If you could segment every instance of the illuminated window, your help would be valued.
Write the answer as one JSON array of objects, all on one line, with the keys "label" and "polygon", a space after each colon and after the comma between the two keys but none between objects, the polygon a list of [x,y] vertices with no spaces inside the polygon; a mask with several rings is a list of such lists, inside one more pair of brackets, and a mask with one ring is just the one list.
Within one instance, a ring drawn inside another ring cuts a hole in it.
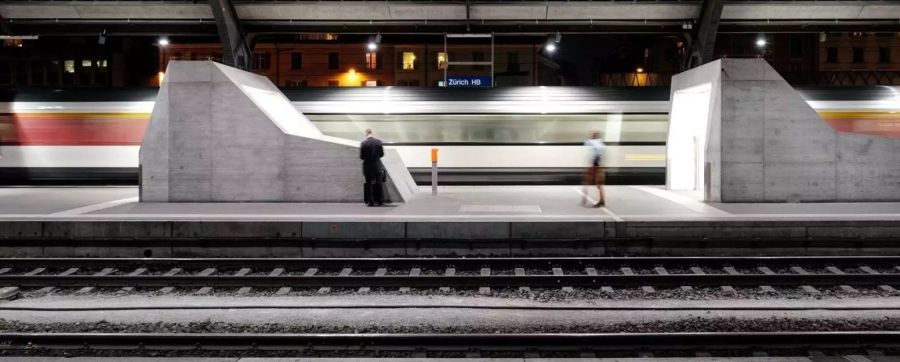
[{"label": "illuminated window", "polygon": [[373,87],[378,86],[378,81],[376,80],[366,80],[363,85],[367,87]]},{"label": "illuminated window", "polygon": [[415,68],[415,63],[416,57],[414,52],[403,52],[402,55],[402,69],[405,70],[414,70]]},{"label": "illuminated window", "polygon": [[107,61],[108,60],[96,60],[95,64],[96,64],[97,67],[102,68],[106,68],[108,64]]},{"label": "illuminated window", "polygon": [[81,65],[83,67],[91,67],[92,63],[92,61],[90,60],[82,60]]},{"label": "illuminated window", "polygon": [[448,56],[446,52],[438,52],[437,57],[437,68],[440,70],[447,69]]},{"label": "illuminated window", "polygon": [[330,87],[339,87],[339,81],[337,80],[328,80],[327,82],[327,86]]},{"label": "illuminated window", "polygon": [[69,74],[75,73],[75,61],[73,60],[65,60],[64,63],[64,72],[67,73],[71,73]]},{"label": "illuminated window", "polygon": [[379,69],[380,60],[377,53],[375,52],[367,52],[365,56],[366,62],[366,68],[369,69],[373,70],[375,69]]}]

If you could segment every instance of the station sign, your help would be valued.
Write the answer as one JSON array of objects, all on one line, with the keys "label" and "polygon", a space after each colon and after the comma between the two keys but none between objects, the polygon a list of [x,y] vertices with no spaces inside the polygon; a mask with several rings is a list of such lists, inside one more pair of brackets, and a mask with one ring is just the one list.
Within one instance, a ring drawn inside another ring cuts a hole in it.
[{"label": "station sign", "polygon": [[445,87],[469,88],[478,87],[492,87],[492,76],[448,76],[446,79]]}]

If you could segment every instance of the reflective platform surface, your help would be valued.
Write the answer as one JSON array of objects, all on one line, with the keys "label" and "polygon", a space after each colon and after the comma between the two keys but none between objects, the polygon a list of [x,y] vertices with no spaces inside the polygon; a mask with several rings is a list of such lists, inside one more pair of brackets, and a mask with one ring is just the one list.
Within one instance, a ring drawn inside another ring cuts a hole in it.
[{"label": "reflective platform surface", "polygon": [[[448,221],[460,222],[519,221],[589,221],[612,222],[647,221],[737,221],[748,220],[807,221],[840,221],[859,220],[900,221],[900,203],[788,203],[724,204],[699,202],[690,195],[666,190],[658,186],[606,186],[607,207],[597,208],[580,205],[586,189],[580,186],[441,186],[437,196],[432,196],[430,187],[421,187],[409,203],[370,208],[360,203],[138,203],[136,187],[86,187],[0,188],[0,220],[92,220],[115,221],[120,220],[175,221],[179,220],[266,221]],[[587,205],[597,201],[596,189],[588,189]]]}]

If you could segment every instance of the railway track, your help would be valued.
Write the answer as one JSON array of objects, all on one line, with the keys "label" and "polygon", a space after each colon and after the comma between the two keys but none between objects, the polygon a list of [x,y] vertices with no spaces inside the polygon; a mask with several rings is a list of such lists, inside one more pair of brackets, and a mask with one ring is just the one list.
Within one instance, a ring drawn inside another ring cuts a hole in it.
[{"label": "railway track", "polygon": [[255,334],[247,333],[225,334],[193,333],[0,333],[0,352],[9,355],[24,353],[35,355],[51,354],[55,351],[78,351],[72,354],[101,354],[112,351],[116,354],[127,355],[137,352],[164,351],[174,355],[221,354],[252,352],[257,355],[267,352],[290,351],[300,355],[321,355],[325,353],[385,355],[396,353],[424,356],[437,353],[460,353],[466,356],[490,355],[494,353],[515,353],[538,356],[554,353],[567,353],[579,356],[600,356],[656,353],[664,355],[713,354],[726,352],[730,355],[752,354],[805,355],[831,351],[865,351],[878,354],[893,353],[900,345],[900,332],[888,331],[867,331],[863,332],[710,332],[688,333],[546,333],[524,334]]},{"label": "railway track", "polygon": [[67,258],[18,258],[0,259],[0,279],[0,296],[26,288],[196,288],[373,288],[444,288],[632,288],[751,287],[774,291],[773,287],[800,287],[814,293],[816,287],[838,287],[847,290],[861,287],[895,291],[894,286],[900,286],[900,257],[884,256],[842,257],[670,257],[628,258],[611,257],[557,258],[379,258],[247,259],[147,259]]}]

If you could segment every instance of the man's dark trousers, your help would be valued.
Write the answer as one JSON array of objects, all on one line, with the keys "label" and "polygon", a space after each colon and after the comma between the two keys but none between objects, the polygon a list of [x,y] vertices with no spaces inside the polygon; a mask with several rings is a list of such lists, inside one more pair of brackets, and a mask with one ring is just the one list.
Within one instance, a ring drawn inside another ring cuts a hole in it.
[{"label": "man's dark trousers", "polygon": [[363,171],[365,180],[364,199],[366,204],[374,204],[379,205],[383,204],[383,187],[380,162],[375,161],[372,166],[369,162],[364,162],[363,167]]},{"label": "man's dark trousers", "polygon": [[382,165],[380,159],[384,156],[382,142],[376,138],[369,136],[360,144],[360,159],[363,160],[363,172],[365,181],[364,190],[364,200],[369,205],[383,205],[382,186]]}]

